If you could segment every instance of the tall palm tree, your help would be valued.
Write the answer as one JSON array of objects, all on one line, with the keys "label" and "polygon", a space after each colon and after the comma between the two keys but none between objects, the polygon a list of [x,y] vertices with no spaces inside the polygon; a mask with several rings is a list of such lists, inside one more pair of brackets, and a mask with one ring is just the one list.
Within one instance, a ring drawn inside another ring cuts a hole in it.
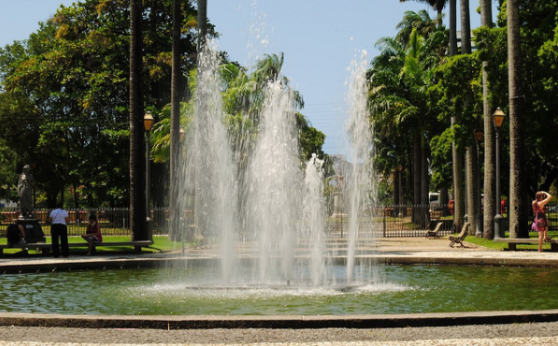
[{"label": "tall palm tree", "polygon": [[[483,61],[482,79],[483,83],[483,103],[484,125],[484,204],[484,239],[494,239],[494,216],[497,209],[495,191],[495,185],[497,177],[495,175],[495,131],[492,119],[492,107],[488,99],[488,75],[487,71],[488,61]],[[492,8],[490,0],[481,0],[481,26],[492,27]]]},{"label": "tall palm tree", "polygon": [[[476,184],[469,180],[467,183],[469,193],[464,193],[463,186],[465,176],[463,168],[463,152],[452,142],[453,173],[454,181],[454,227],[458,229],[462,226],[465,210],[465,200],[466,195],[470,195],[468,199],[469,201],[468,205],[472,207],[476,206],[474,195]],[[469,8],[469,4],[468,0],[460,0],[461,10],[461,54],[471,54]],[[475,159],[476,151],[469,147],[466,150],[468,164],[465,167],[468,173],[467,176],[468,179],[474,179],[475,175],[472,171],[475,166]],[[474,208],[468,211],[469,216],[468,221],[471,222],[471,229],[476,229],[476,222]],[[451,123],[452,129],[457,124],[459,115],[456,115],[451,118]],[[454,14],[453,12],[455,3],[450,1],[450,21]],[[452,40],[451,35],[453,28],[450,28],[450,55],[452,51]]]},{"label": "tall palm tree", "polygon": [[396,26],[398,32],[395,38],[400,41],[406,46],[413,30],[417,30],[421,36],[426,37],[432,33],[436,30],[436,21],[431,19],[427,11],[426,10],[422,10],[418,12],[410,11],[406,11],[401,22]]},{"label": "tall palm tree", "polygon": [[470,30],[471,32],[470,23],[470,13],[469,0],[460,0],[461,27],[461,42],[462,54],[471,54],[471,39]]},{"label": "tall palm tree", "polygon": [[525,122],[524,106],[525,100],[523,92],[521,64],[522,60],[520,46],[520,32],[519,1],[515,0],[508,0],[507,4],[508,50],[509,104],[510,134],[510,170],[509,227],[510,237],[528,237],[527,225],[528,209],[527,190],[525,172],[525,167],[527,163],[524,150],[525,144],[524,126]]},{"label": "tall palm tree", "polygon": [[180,45],[182,23],[181,0],[173,0],[173,18],[172,41],[172,60],[171,83],[171,102],[170,153],[170,196],[169,200],[170,224],[170,229],[169,234],[173,239],[177,239],[180,213],[176,210],[179,192],[179,182],[178,175],[180,167],[181,149],[181,144],[179,139],[180,133],[180,117],[181,85],[181,43]]},{"label": "tall palm tree", "polygon": [[130,96],[129,100],[130,116],[130,224],[133,240],[147,240],[148,237],[146,223],[146,197],[145,193],[146,189],[145,162],[144,158],[145,153],[144,138],[143,115],[142,76],[142,17],[141,0],[130,0]]},{"label": "tall palm tree", "polygon": [[[480,237],[482,235],[480,219],[480,206],[478,202],[480,199],[479,185],[477,184],[478,172],[477,142],[471,132],[469,144],[466,148],[466,190],[467,208],[468,220],[471,225],[471,230],[474,230],[476,236]],[[461,26],[461,54],[471,54],[470,16],[469,11],[469,0],[460,0]],[[465,102],[470,103],[471,99],[466,99]]]},{"label": "tall palm tree", "polygon": [[457,21],[456,10],[456,0],[449,0],[449,6],[450,18],[449,22],[450,28],[450,41],[449,56],[453,56],[457,55],[457,39],[456,32],[457,34],[456,25]]},{"label": "tall palm tree", "polygon": [[201,48],[205,45],[207,36],[207,0],[198,0],[198,49],[197,47],[198,55],[201,51]]},{"label": "tall palm tree", "polygon": [[[443,8],[447,5],[448,0],[415,0],[413,1],[423,2],[428,4],[438,12],[438,24],[441,25],[442,21],[442,12]],[[400,0],[400,2],[406,2],[410,0],[408,0]]]}]

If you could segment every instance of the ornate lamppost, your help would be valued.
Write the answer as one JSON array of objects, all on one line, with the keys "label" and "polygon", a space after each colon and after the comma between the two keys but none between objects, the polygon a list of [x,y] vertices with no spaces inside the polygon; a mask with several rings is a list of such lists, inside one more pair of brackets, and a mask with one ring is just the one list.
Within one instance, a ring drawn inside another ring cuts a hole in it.
[{"label": "ornate lamppost", "polygon": [[403,200],[402,195],[403,197],[402,188],[402,175],[403,167],[402,165],[398,165],[398,182],[399,186],[398,188],[399,198],[398,196],[399,203],[399,207],[398,216],[399,218],[403,217]]},{"label": "ornate lamppost", "polygon": [[494,218],[495,234],[495,238],[503,237],[503,231],[501,228],[501,222],[503,218],[498,211],[500,210],[499,208],[501,195],[500,186],[500,145],[499,130],[504,120],[505,116],[504,112],[498,107],[492,116],[495,130],[496,140],[496,156],[495,154],[496,162],[496,207],[497,213]]},{"label": "ornate lamppost", "polygon": [[[146,215],[147,219],[148,229],[150,229],[149,224],[151,220],[150,207],[150,167],[149,163],[150,139],[150,133],[154,120],[153,116],[149,113],[144,114],[144,128],[147,136],[146,145],[146,192],[145,190],[146,198]],[[151,238],[151,233],[152,232],[148,231],[149,236],[147,237]]]},{"label": "ornate lamppost", "polygon": [[481,194],[480,163],[480,145],[483,141],[484,137],[484,131],[477,127],[474,131],[476,142],[477,140],[477,162],[476,173],[477,177],[476,178],[476,182],[478,194],[476,204],[476,213],[475,217],[476,221],[476,225],[475,236],[478,237],[482,237],[483,233],[482,221],[481,204]]}]

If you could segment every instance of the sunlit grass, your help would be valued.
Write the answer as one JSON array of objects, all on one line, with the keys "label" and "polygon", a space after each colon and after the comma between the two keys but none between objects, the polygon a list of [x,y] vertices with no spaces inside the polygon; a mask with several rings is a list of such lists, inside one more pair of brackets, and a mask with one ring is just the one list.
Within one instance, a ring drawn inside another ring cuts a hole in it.
[{"label": "sunlit grass", "polygon": [[[169,240],[169,236],[164,236],[153,236],[154,244],[148,247],[143,247],[141,252],[150,253],[168,252],[172,250],[181,249],[182,243]],[[135,249],[131,246],[113,246],[105,247],[101,245],[95,248],[98,254],[123,253],[133,253]],[[69,250],[71,254],[84,255],[87,251],[87,244],[80,236],[70,236],[68,239],[69,243],[82,243],[84,247],[73,247]],[[130,237],[128,236],[103,236],[103,242],[130,242]],[[21,248],[9,248],[4,250],[4,254],[17,254],[22,252]],[[29,253],[31,255],[40,254],[40,251],[37,251],[31,247]],[[6,244],[8,239],[2,237],[0,240],[0,244]],[[46,236],[46,243],[51,244],[51,237]],[[193,245],[190,243],[186,243],[187,248],[188,247]]]}]

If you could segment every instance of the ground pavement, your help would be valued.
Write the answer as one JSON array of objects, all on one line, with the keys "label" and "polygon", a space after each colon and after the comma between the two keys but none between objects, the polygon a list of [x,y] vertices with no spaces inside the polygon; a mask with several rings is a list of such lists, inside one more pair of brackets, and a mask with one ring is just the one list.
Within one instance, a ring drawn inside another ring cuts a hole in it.
[{"label": "ground pavement", "polygon": [[[333,346],[386,345],[558,345],[558,311],[513,312],[508,314],[522,314],[540,322],[533,323],[497,324],[493,318],[509,318],[506,312],[499,314],[451,314],[449,320],[470,319],[465,325],[436,327],[424,325],[425,317],[417,317],[418,324],[406,316],[398,317],[405,320],[407,327],[372,328],[368,327],[354,328],[337,328],[334,324],[327,328],[282,328],[187,329],[183,330],[166,329],[110,328],[94,328],[95,323],[103,325],[103,317],[108,321],[111,317],[87,316],[81,326],[76,316],[58,316],[33,314],[29,317],[20,314],[0,313],[0,346],[29,346],[148,345],[290,345],[329,345]],[[376,243],[377,256],[383,258],[389,263],[442,263],[558,266],[558,253],[529,251],[519,251],[515,252],[490,250],[467,243],[465,248],[450,248],[448,239],[404,238],[381,238]],[[107,256],[72,256],[67,259],[56,259],[48,257],[0,257],[0,272],[44,270],[64,270],[68,268],[137,265],[166,260],[171,256],[182,256],[178,254],[162,254],[114,255]],[[190,251],[191,256],[205,257],[205,249]],[[315,315],[314,320],[324,320]],[[139,317],[131,315],[130,320]],[[482,323],[488,318],[489,324]]]}]

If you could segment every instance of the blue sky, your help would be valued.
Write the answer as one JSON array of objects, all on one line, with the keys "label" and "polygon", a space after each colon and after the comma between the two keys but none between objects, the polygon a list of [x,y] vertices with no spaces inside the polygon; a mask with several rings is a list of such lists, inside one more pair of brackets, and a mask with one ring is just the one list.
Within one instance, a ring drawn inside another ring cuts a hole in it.
[{"label": "blue sky", "polygon": [[[285,56],[283,74],[291,80],[291,86],[301,92],[306,104],[302,112],[316,128],[325,133],[327,137],[324,149],[327,153],[334,154],[343,152],[344,123],[346,116],[345,96],[347,89],[345,84],[349,75],[348,68],[354,59],[359,59],[364,50],[369,61],[377,54],[373,44],[383,36],[395,36],[395,27],[400,21],[405,11],[427,9],[433,18],[437,14],[420,3],[411,1],[404,3],[394,0],[208,0],[208,17],[221,35],[218,44],[219,49],[227,51],[230,58],[250,68],[264,54],[278,54],[283,52]],[[22,40],[38,29],[38,22],[48,20],[61,4],[70,5],[76,0],[2,0],[2,10],[0,14],[0,47],[17,40]],[[472,28],[479,25],[480,17],[476,12],[478,1],[470,0]]]}]

